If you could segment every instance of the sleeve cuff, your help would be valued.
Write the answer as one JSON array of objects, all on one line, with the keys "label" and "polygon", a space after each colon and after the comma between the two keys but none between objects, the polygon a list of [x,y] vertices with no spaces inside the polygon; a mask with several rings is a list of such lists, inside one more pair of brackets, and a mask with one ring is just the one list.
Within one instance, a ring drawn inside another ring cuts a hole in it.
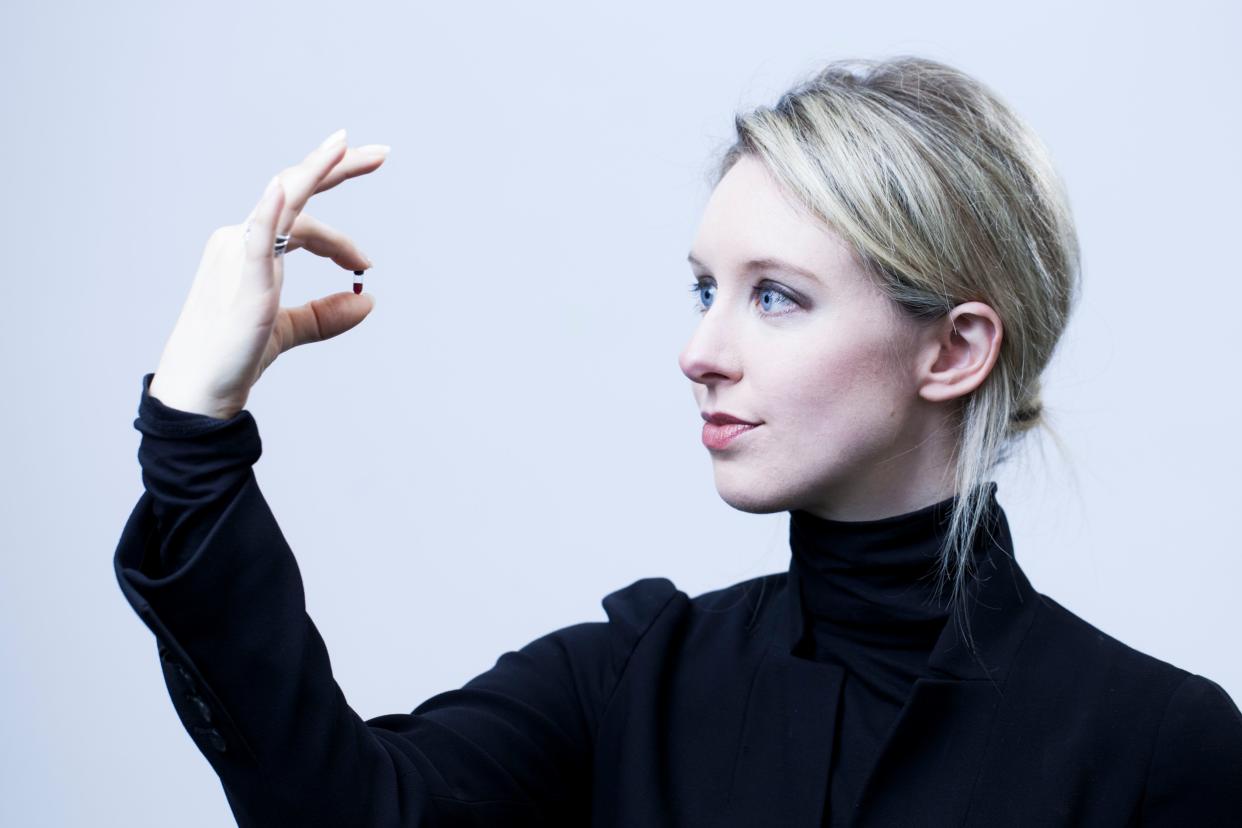
[{"label": "sleeve cuff", "polygon": [[171,408],[148,394],[153,372],[143,377],[143,391],[134,427],[143,434],[138,453],[145,485],[155,495],[181,502],[211,499],[220,496],[222,488],[232,488],[261,456],[262,446],[256,422],[250,412],[244,409],[228,419],[221,419]]},{"label": "sleeve cuff", "polygon": [[175,438],[228,429],[242,422],[254,419],[245,408],[229,419],[216,418],[201,414],[183,411],[166,405],[157,398],[150,395],[149,388],[154,376],[154,371],[144,375],[142,379],[142,392],[135,427],[144,434],[161,437]]},{"label": "sleeve cuff", "polygon": [[151,496],[150,506],[158,536],[144,554],[140,571],[150,575],[171,573],[191,557],[233,496],[252,474],[251,468],[262,455],[262,444],[254,417],[244,409],[226,420],[175,409],[150,396],[149,388],[154,372],[143,376],[143,390],[134,427],[143,435],[137,452],[144,487]]}]

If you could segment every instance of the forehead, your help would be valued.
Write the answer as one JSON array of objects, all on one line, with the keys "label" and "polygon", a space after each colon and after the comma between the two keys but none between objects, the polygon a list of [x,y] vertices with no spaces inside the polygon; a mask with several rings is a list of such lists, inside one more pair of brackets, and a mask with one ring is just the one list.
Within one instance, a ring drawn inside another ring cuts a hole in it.
[{"label": "forehead", "polygon": [[690,252],[692,258],[711,270],[733,271],[743,269],[749,262],[776,259],[809,271],[826,284],[862,275],[854,254],[840,236],[810,213],[778,184],[761,161],[750,156],[742,156],[719,182],[708,200]]}]

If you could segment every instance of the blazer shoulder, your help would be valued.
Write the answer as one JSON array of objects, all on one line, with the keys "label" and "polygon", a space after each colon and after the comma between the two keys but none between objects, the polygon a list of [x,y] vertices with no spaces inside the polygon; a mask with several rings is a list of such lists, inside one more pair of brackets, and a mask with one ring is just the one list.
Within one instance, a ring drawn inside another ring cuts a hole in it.
[{"label": "blazer shoulder", "polygon": [[1133,756],[1141,765],[1135,769],[1136,781],[1144,779],[1137,823],[1145,826],[1242,825],[1242,798],[1236,794],[1242,775],[1242,713],[1224,689],[1214,681],[1132,647],[1095,626],[1047,596],[1037,593],[1037,618],[1023,646],[1024,671],[1031,676],[1031,690],[1043,698],[1059,697],[1069,714],[1055,740],[1080,745],[1089,756]]},{"label": "blazer shoulder", "polygon": [[746,652],[757,643],[769,640],[775,630],[772,624],[780,617],[779,610],[786,594],[787,572],[778,572],[754,577],[696,595],[687,604],[687,621],[683,633],[688,644],[697,648],[706,648],[705,652],[719,654],[721,648],[740,648],[736,652]]},{"label": "blazer shoulder", "polygon": [[1180,707],[1193,703],[1193,714],[1212,718],[1228,732],[1242,733],[1237,707],[1225,690],[1212,680],[1138,649],[1105,632],[1045,595],[1037,593],[1041,634],[1032,637],[1034,652],[1026,655],[1034,658],[1039,666],[1070,678],[1083,691],[1093,688],[1109,699],[1112,706],[1120,706],[1127,698],[1131,707],[1145,710],[1153,722],[1163,716],[1164,726],[1185,730],[1177,724]]},{"label": "blazer shoulder", "polygon": [[774,597],[783,593],[787,578],[787,572],[779,572],[758,576],[723,587],[700,593],[690,600],[694,613],[718,618],[721,614],[745,620],[748,626],[752,625],[761,611],[772,605]]},{"label": "blazer shoulder", "polygon": [[679,596],[684,601],[687,597],[670,579],[663,577],[645,577],[606,595],[601,602],[611,626],[632,646],[641,638],[670,603]]},{"label": "blazer shoulder", "polygon": [[[760,620],[774,606],[775,598],[783,593],[787,573],[780,572],[758,576],[691,596],[664,577],[643,578],[606,596],[603,605],[613,628],[633,647],[645,636],[666,644],[676,637],[700,638],[705,635],[713,640],[729,636],[731,630],[749,638]],[[661,632],[648,634],[654,627],[661,627]]]},{"label": "blazer shoulder", "polygon": [[1160,723],[1147,777],[1142,806],[1143,825],[1227,824],[1242,825],[1242,799],[1237,793],[1242,777],[1242,711],[1219,684],[1198,674],[1186,674],[1171,695]]},{"label": "blazer shoulder", "polygon": [[1130,682],[1157,683],[1163,687],[1162,700],[1167,700],[1169,693],[1191,673],[1185,669],[1141,650],[1102,630],[1047,595],[1036,593],[1039,609],[1041,635],[1035,637],[1036,641],[1042,641],[1042,657],[1059,660],[1062,667],[1074,667],[1079,674],[1084,670],[1118,672],[1123,673]]},{"label": "blazer shoulder", "polygon": [[720,614],[760,610],[784,585],[787,573],[779,572],[759,576],[691,596],[665,577],[645,577],[607,595],[601,603],[612,622],[635,628],[642,628],[673,603],[683,612]]}]

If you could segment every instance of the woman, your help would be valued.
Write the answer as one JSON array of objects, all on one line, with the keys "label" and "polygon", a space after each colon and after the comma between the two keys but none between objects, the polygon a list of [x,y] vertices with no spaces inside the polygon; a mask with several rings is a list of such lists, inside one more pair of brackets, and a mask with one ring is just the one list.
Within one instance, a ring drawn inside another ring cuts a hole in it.
[{"label": "woman", "polygon": [[188,301],[138,406],[144,491],[125,528],[114,559],[121,589],[156,636],[172,701],[244,825],[937,825],[1242,825],[1242,714],[1218,684],[1125,646],[1034,590],[1020,568],[991,472],[1041,419],[1039,384],[1077,295],[1078,245],[1063,187],[1036,137],[993,93],[963,73],[928,59],[834,62],[769,107],[741,116],[689,254],[702,318],[679,361],[694,390],[721,497],[744,512],[790,511],[790,569],[692,598],[663,578],[645,578],[602,599],[609,620],[564,627],[499,658],[494,668],[406,713],[360,721],[333,680],[327,652],[304,607],[299,569],[250,470],[261,449],[255,422],[244,407],[250,387],[281,351],[348,331],[372,309],[369,295],[337,294],[292,310],[278,307],[284,262],[272,249],[280,236],[353,270],[370,266],[351,241],[302,212],[310,195],[379,167],[384,151],[347,150],[342,132],[276,178],[246,223],[213,234]]}]

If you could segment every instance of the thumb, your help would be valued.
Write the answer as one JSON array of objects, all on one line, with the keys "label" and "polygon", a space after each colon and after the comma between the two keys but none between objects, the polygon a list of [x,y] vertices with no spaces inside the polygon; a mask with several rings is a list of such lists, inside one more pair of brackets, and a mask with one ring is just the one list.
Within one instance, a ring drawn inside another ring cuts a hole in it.
[{"label": "thumb", "polygon": [[371,311],[375,304],[374,297],[369,293],[357,294],[351,291],[336,293],[310,301],[299,307],[286,309],[289,316],[291,334],[284,350],[304,344],[329,339],[349,330],[361,322]]}]

